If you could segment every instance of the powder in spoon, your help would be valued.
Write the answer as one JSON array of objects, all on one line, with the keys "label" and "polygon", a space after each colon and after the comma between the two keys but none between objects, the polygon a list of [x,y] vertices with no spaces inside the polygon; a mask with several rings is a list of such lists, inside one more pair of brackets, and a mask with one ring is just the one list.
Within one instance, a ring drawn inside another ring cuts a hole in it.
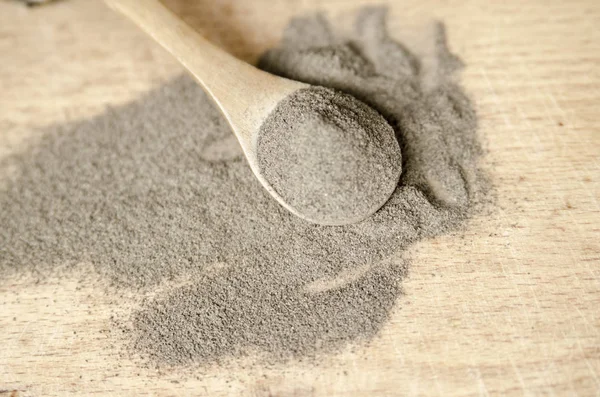
[{"label": "powder in spoon", "polygon": [[285,202],[300,213],[303,218],[319,224],[344,224],[357,222],[369,216],[383,205],[396,188],[401,171],[401,158],[400,149],[393,130],[381,115],[356,99],[344,93],[321,87],[313,87],[297,91],[279,103],[263,124],[258,135],[257,152],[260,170],[264,177]]},{"label": "powder in spoon", "polygon": [[23,151],[0,160],[0,273],[4,277],[30,269],[41,277],[85,260],[99,271],[118,287],[157,291],[139,307],[134,307],[126,334],[131,338],[131,351],[159,364],[182,365],[197,362],[205,364],[255,352],[271,361],[310,356],[373,338],[385,323],[401,292],[399,284],[407,269],[400,253],[414,242],[458,228],[484,198],[485,187],[476,163],[481,151],[477,141],[475,111],[453,76],[460,62],[447,51],[442,25],[436,26],[432,52],[420,59],[386,34],[383,8],[362,9],[354,38],[334,35],[331,26],[320,16],[294,19],[287,29],[283,44],[265,55],[260,65],[269,71],[352,94],[381,113],[394,129],[402,150],[403,171],[399,184],[387,203],[370,218],[355,224],[335,227],[310,224],[287,212],[268,194],[252,174],[226,121],[197,84],[188,76],[176,78],[131,103],[111,109],[93,119],[50,127]]}]

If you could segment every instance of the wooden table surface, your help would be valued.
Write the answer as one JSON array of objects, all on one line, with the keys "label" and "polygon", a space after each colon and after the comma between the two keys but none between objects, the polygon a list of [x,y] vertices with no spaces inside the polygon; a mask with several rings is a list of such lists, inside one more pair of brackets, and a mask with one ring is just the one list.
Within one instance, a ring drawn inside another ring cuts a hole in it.
[{"label": "wooden table surface", "polygon": [[[496,189],[497,204],[492,213],[472,219],[466,232],[423,242],[412,249],[413,266],[390,322],[372,343],[323,358],[321,367],[296,362],[272,368],[238,366],[227,369],[190,369],[185,372],[143,368],[121,355],[122,343],[111,331],[110,315],[127,315],[99,287],[83,286],[74,279],[49,279],[34,285],[28,277],[0,280],[0,396],[131,395],[374,396],[407,395],[513,395],[600,396],[600,3],[596,0],[466,1],[390,0],[390,28],[394,35],[409,34],[433,18],[447,22],[450,45],[466,62],[463,84],[477,103],[481,134],[489,153],[484,159]],[[127,102],[182,71],[177,62],[130,23],[95,0],[65,0],[30,9],[17,2],[4,0],[0,2],[0,157],[35,135],[37,126],[83,118],[102,112],[105,106]],[[244,60],[254,60],[261,51],[276,44],[289,17],[319,8],[336,20],[345,21],[357,7],[372,1],[316,0],[170,0],[169,5],[210,38]]]}]

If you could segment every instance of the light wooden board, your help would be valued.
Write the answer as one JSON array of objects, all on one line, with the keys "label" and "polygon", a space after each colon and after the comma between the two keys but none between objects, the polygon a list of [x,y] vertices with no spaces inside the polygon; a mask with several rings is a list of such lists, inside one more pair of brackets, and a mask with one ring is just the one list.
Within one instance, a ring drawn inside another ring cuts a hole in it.
[{"label": "light wooden board", "polygon": [[[473,219],[465,233],[423,242],[412,250],[413,265],[391,320],[374,342],[324,358],[320,367],[297,363],[271,368],[237,366],[229,370],[159,371],[140,367],[119,354],[122,344],[111,328],[110,315],[123,315],[118,300],[71,280],[50,279],[34,286],[25,278],[0,280],[0,396],[131,395],[372,396],[409,395],[547,395],[600,396],[600,5],[597,1],[517,0],[499,2],[408,0],[390,0],[392,33],[400,35],[434,18],[447,22],[450,45],[467,63],[463,81],[468,93],[476,100],[481,122],[481,133],[490,152],[486,158],[499,200],[493,213]],[[65,0],[32,10],[7,0],[0,1],[0,156],[18,149],[20,142],[36,134],[35,127],[87,117],[102,111],[107,104],[124,103],[182,71],[175,60],[131,24],[95,0]],[[319,0],[201,0],[195,1],[171,0],[167,3],[209,38],[243,59],[252,60],[263,50],[276,43],[289,16],[320,8],[341,21],[365,1]]]}]

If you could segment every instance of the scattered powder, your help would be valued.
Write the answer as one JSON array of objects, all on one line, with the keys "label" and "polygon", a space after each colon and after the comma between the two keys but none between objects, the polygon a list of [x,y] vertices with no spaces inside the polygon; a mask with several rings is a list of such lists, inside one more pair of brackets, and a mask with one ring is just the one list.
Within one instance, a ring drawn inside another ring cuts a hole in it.
[{"label": "scattered powder", "polygon": [[322,87],[310,87],[296,92],[281,102],[264,122],[259,133],[257,147],[259,166],[264,177],[280,196],[306,219],[321,224],[338,225],[357,222],[366,218],[377,210],[386,202],[397,186],[401,171],[401,152],[393,130],[383,117],[371,108],[347,94]]},{"label": "scattered powder", "polygon": [[335,37],[322,16],[293,19],[281,47],[265,54],[260,66],[278,74],[350,93],[378,110],[395,129],[402,151],[402,174],[399,185],[386,204],[366,221],[346,226],[320,226],[296,218],[272,199],[251,173],[232,134],[218,110],[189,76],[179,77],[130,104],[109,110],[94,119],[50,128],[26,150],[0,160],[0,275],[32,270],[43,276],[59,266],[89,261],[118,287],[164,290],[133,311],[130,331],[132,351],[159,364],[178,365],[198,362],[205,364],[250,353],[275,361],[312,356],[317,352],[334,351],[352,342],[368,341],[383,327],[397,298],[406,266],[396,256],[412,242],[458,228],[486,193],[475,161],[481,152],[476,139],[476,118],[472,106],[452,77],[460,63],[446,48],[442,26],[438,24],[432,63],[416,57],[386,35],[383,9],[369,8],[359,14],[355,38]]}]

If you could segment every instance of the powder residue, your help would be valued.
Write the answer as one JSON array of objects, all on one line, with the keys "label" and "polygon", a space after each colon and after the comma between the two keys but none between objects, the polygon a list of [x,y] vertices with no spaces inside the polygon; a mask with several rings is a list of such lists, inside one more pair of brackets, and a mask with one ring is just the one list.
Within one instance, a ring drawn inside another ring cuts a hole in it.
[{"label": "powder residue", "polygon": [[447,49],[442,25],[436,27],[435,51],[427,59],[417,57],[386,34],[383,9],[370,8],[360,11],[354,37],[339,37],[321,15],[292,20],[280,48],[267,52],[259,65],[270,72],[349,93],[373,107],[393,126],[402,151],[402,174],[399,185],[386,204],[371,217],[357,224],[331,227],[311,224],[292,215],[269,196],[251,172],[224,118],[189,76],[178,77],[130,104],[110,109],[90,120],[51,127],[24,151],[0,160],[0,273],[4,276],[31,269],[43,277],[59,265],[63,269],[80,262],[90,262],[118,288],[163,289],[131,313],[131,351],[157,363],[173,365],[213,362],[254,352],[272,361],[309,356],[373,338],[384,325],[400,293],[400,282],[407,269],[398,255],[413,242],[458,228],[474,210],[485,190],[476,162],[481,150],[477,142],[475,110],[454,79],[460,63]]},{"label": "powder residue", "polygon": [[376,211],[385,203],[396,188],[401,171],[401,153],[393,129],[378,112],[347,94],[322,87],[311,87],[298,91],[281,101],[260,128],[257,145],[257,152],[259,167],[266,180],[283,199],[305,219],[319,224],[340,225],[361,221]]}]

